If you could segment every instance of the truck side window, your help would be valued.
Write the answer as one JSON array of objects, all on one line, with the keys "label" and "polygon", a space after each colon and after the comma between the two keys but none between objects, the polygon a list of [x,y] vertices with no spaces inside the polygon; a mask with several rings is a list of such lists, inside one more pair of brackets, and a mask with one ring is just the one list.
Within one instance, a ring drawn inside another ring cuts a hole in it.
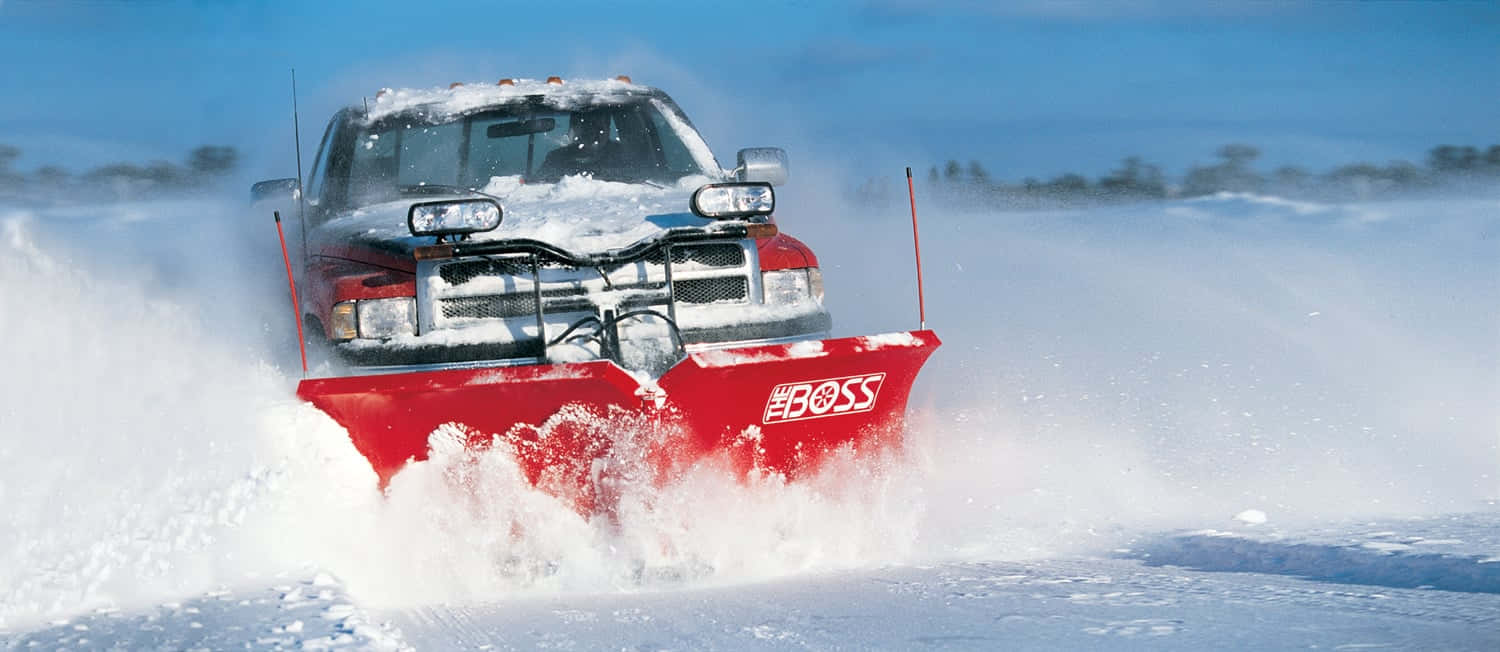
[{"label": "truck side window", "polygon": [[648,111],[659,143],[656,147],[665,169],[672,173],[675,177],[679,177],[698,172],[698,166],[684,144],[676,135],[671,124],[654,107]]},{"label": "truck side window", "polygon": [[304,199],[312,206],[318,206],[323,196],[324,182],[328,174],[328,154],[338,120],[334,119],[326,128],[311,168],[304,190]]}]

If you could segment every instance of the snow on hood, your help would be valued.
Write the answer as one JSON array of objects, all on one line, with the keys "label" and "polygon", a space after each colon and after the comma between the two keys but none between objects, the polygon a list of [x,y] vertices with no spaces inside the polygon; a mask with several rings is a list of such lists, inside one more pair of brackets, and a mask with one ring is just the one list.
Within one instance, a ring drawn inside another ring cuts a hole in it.
[{"label": "snow on hood", "polygon": [[[673,227],[710,225],[714,221],[693,215],[688,205],[692,192],[713,180],[703,176],[688,176],[672,187],[595,180],[585,176],[568,176],[555,183],[523,183],[519,176],[493,177],[481,191],[501,198],[503,212],[502,223],[496,230],[471,235],[473,241],[527,238],[546,242],[574,253],[594,253],[625,246]],[[432,243],[432,238],[411,236],[407,223],[407,211],[411,204],[439,199],[435,197],[414,197],[367,206],[327,222],[321,229],[336,240],[355,239],[402,245],[406,248]]]}]

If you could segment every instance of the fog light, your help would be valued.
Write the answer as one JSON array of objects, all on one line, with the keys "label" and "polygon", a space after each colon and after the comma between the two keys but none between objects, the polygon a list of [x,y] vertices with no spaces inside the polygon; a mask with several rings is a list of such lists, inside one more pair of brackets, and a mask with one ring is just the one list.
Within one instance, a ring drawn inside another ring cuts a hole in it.
[{"label": "fog light", "polygon": [[429,235],[439,236],[468,234],[493,230],[501,224],[502,210],[498,202],[490,199],[467,199],[452,201],[438,201],[413,204],[408,211],[408,226],[411,233],[418,236]]},{"label": "fog light", "polygon": [[771,185],[766,183],[721,183],[702,186],[691,196],[690,207],[697,216],[713,219],[739,219],[767,215],[773,213],[775,201],[774,192]]}]

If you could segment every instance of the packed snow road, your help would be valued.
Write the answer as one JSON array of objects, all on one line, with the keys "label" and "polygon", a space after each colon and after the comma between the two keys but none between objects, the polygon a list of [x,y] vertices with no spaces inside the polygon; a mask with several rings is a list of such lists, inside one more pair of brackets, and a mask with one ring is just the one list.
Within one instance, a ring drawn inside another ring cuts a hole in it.
[{"label": "packed snow road", "polygon": [[[731,483],[708,471],[634,497],[618,523],[591,522],[522,484],[508,459],[442,454],[401,474],[383,498],[368,467],[331,420],[291,398],[297,354],[271,222],[210,202],[0,208],[0,306],[25,307],[0,340],[0,416],[0,646],[17,648],[448,647],[830,648],[1255,647],[1393,647],[1493,649],[1500,643],[1497,405],[1500,401],[1499,201],[1460,200],[1328,205],[1252,196],[1224,197],[1050,213],[932,212],[923,227],[930,321],[948,341],[915,390],[911,445],[894,459],[839,462],[804,485],[757,477]],[[822,254],[836,328],[849,333],[911,326],[909,243],[900,210],[828,211],[797,229]]]}]

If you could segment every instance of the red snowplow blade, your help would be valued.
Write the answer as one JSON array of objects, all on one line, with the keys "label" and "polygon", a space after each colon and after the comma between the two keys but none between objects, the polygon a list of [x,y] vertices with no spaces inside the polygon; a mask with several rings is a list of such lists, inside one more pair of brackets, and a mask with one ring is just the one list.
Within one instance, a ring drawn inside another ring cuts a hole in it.
[{"label": "red snowplow blade", "polygon": [[465,434],[470,447],[509,445],[532,482],[579,499],[581,508],[591,509],[596,490],[581,485],[599,481],[597,460],[616,453],[622,443],[643,449],[632,453],[649,462],[657,477],[712,455],[723,455],[739,473],[756,467],[793,476],[816,466],[827,452],[847,444],[863,450],[900,441],[909,392],[921,366],[940,343],[934,332],[921,331],[707,351],[689,354],[648,389],[611,361],[431,371],[303,380],[297,392],[347,429],[356,448],[369,460],[383,485],[409,461],[427,459],[429,435],[445,425]]}]

